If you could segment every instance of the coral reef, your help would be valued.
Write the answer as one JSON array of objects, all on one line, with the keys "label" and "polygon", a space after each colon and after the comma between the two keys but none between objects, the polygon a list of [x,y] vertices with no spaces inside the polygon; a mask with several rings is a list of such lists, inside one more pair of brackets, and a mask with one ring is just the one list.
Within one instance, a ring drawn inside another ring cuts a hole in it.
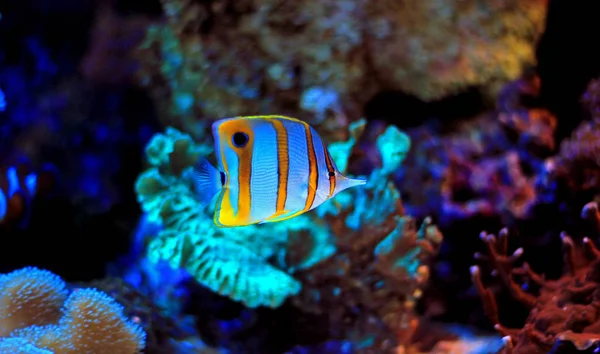
[{"label": "coral reef", "polygon": [[572,133],[570,137],[561,142],[559,152],[545,161],[543,178],[538,187],[542,190],[547,190],[556,195],[558,199],[568,200],[568,195],[587,193],[593,196],[600,193],[600,164],[598,158],[600,147],[598,137],[600,133],[600,112],[599,108],[600,96],[600,78],[590,82],[582,98],[582,102],[590,113],[592,119],[581,123]]},{"label": "coral reef", "polygon": [[408,351],[408,353],[450,354],[465,353],[474,354],[495,353],[503,347],[503,342],[501,337],[494,333],[487,333],[474,328],[458,324],[452,324],[432,322],[425,319],[421,323],[414,336],[414,343]]},{"label": "coral reef", "polygon": [[556,119],[549,111],[539,108],[530,108],[521,103],[524,98],[537,96],[539,86],[539,77],[530,74],[505,86],[498,98],[496,111],[454,123],[449,134],[427,126],[406,130],[414,143],[412,151],[396,179],[403,192],[403,199],[410,214],[421,217],[431,215],[437,217],[443,226],[459,220],[465,220],[476,215],[505,217],[505,223],[514,218],[521,219],[530,217],[532,208],[540,199],[537,186],[543,177],[538,174],[542,169],[544,159],[554,148],[554,135],[556,128]]},{"label": "coral reef", "polygon": [[[371,172],[366,186],[335,197],[333,202],[316,211],[330,226],[337,250],[335,254],[312,267],[300,272],[297,276],[304,285],[301,293],[292,300],[295,305],[307,312],[323,316],[327,319],[329,335],[338,339],[348,339],[355,344],[357,350],[389,350],[396,346],[404,346],[408,344],[418,323],[413,308],[429,275],[427,261],[435,255],[442,240],[442,235],[427,217],[419,228],[415,219],[405,214],[399,194],[390,177],[404,160],[410,147],[410,138],[393,126],[389,126],[378,138],[376,143],[381,157],[381,164]],[[359,121],[351,125],[350,141],[331,144],[332,156],[349,156],[354,142],[359,140],[364,128],[365,121]],[[347,162],[337,165],[343,173],[346,171],[339,166],[348,166]],[[346,154],[339,152],[345,150]]]},{"label": "coral reef", "polygon": [[[146,148],[149,169],[141,174],[136,185],[138,199],[149,220],[160,222],[162,229],[147,241],[147,258],[156,263],[164,259],[174,268],[184,268],[200,283],[251,308],[259,306],[279,307],[288,296],[293,298],[292,303],[303,311],[315,315],[331,315],[324,329],[339,338],[363,337],[367,347],[393,346],[408,343],[417,322],[412,310],[428,275],[427,260],[436,253],[442,235],[428,218],[418,229],[414,219],[404,214],[399,194],[390,177],[403,161],[410,147],[410,138],[391,125],[379,137],[377,143],[382,157],[380,166],[372,171],[366,187],[340,194],[314,211],[283,222],[220,230],[214,225],[210,208],[202,210],[193,193],[189,173],[191,166],[199,157],[213,151],[209,145],[193,142],[189,136],[169,127],[164,134],[156,134]],[[349,140],[331,144],[329,148],[338,168],[344,174],[352,150],[362,134],[366,121],[360,120],[350,125]],[[372,333],[382,333],[381,337],[367,339]],[[348,322],[348,317],[357,317],[355,321]],[[364,310],[356,315],[357,306]]]},{"label": "coral reef", "polygon": [[[153,261],[167,260],[173,268],[185,268],[201,283],[214,291],[243,303],[249,307],[265,306],[278,307],[288,297],[300,291],[301,284],[287,273],[267,263],[270,257],[279,257],[285,250],[290,232],[299,232],[319,229],[314,227],[306,217],[299,217],[288,223],[277,223],[231,229],[220,229],[215,226],[210,210],[203,210],[195,198],[190,174],[192,166],[201,155],[206,155],[213,150],[207,145],[194,143],[189,136],[169,127],[165,134],[156,134],[149,143],[146,150],[150,168],[141,174],[136,184],[138,199],[151,221],[160,222],[164,227],[148,244],[148,258]],[[328,245],[323,244],[317,258],[321,258],[332,253]]]},{"label": "coral reef", "polygon": [[[581,351],[600,347],[600,330],[597,309],[599,298],[600,251],[595,247],[592,240],[587,237],[583,237],[583,247],[578,247],[572,237],[563,232],[561,237],[564,248],[564,259],[567,272],[558,280],[549,280],[534,272],[526,262],[519,268],[514,264],[523,253],[522,247],[508,256],[507,241],[508,231],[504,228],[497,236],[482,233],[481,238],[486,244],[489,255],[476,254],[476,259],[490,261],[494,274],[498,276],[510,292],[512,296],[531,311],[524,327],[521,330],[506,328],[500,324],[499,313],[494,294],[490,289],[483,286],[481,269],[477,265],[471,268],[472,279],[481,296],[486,314],[495,326],[496,330],[504,336],[505,344],[504,353],[559,353],[572,352],[576,349]],[[582,216],[590,222],[597,231],[600,224],[600,214],[596,202],[590,202],[583,207]],[[534,293],[539,288],[538,295]]]},{"label": "coral reef", "polygon": [[[150,91],[158,104],[165,124],[185,131],[196,137],[200,117],[219,117],[254,114],[267,111],[296,116],[318,127],[324,136],[336,130],[346,117],[350,122],[360,118],[362,106],[375,93],[385,90],[400,90],[428,101],[454,94],[473,86],[480,86],[495,95],[502,83],[517,78],[524,67],[534,63],[534,46],[544,27],[547,0],[517,1],[494,1],[483,4],[477,1],[379,1],[321,1],[307,0],[300,2],[265,0],[236,2],[224,0],[202,3],[186,0],[162,0],[165,20],[148,28],[146,40],[140,47],[141,69],[138,76],[139,83]],[[338,116],[337,125],[324,118],[329,115]]]},{"label": "coral reef", "polygon": [[[102,33],[95,34],[98,51],[90,53],[100,60],[92,61],[88,56],[83,62],[81,57],[87,45],[91,13],[65,18],[51,16],[43,21],[34,21],[37,26],[25,25],[17,11],[2,12],[0,35],[0,87],[3,91],[0,103],[0,165],[13,164],[15,160],[25,157],[36,166],[51,162],[59,171],[64,183],[62,192],[85,212],[102,213],[122,202],[121,196],[131,194],[130,187],[131,181],[114,181],[123,177],[119,157],[127,158],[128,163],[140,160],[132,154],[135,149],[140,154],[152,131],[153,108],[150,102],[140,101],[140,93],[133,92],[134,87],[100,85],[112,78],[117,79],[116,66],[112,61],[110,74],[101,66],[99,52],[112,56],[126,50],[130,43],[126,39],[111,48],[102,47]],[[86,12],[94,7],[91,3],[74,4],[78,11]],[[31,16],[46,17],[37,4],[33,5]],[[117,35],[130,29],[123,25],[121,30],[110,30],[109,36]],[[140,29],[138,38],[143,38],[144,29]],[[99,75],[106,79],[94,81]],[[87,76],[81,77],[78,68]]]},{"label": "coral reef", "polygon": [[[146,342],[144,350],[145,354],[179,353],[183,354],[192,352],[197,353],[218,353],[219,351],[208,346],[201,339],[194,326],[194,319],[189,316],[182,315],[180,310],[182,299],[177,297],[178,305],[160,304],[155,303],[160,297],[150,292],[144,284],[137,283],[134,285],[120,278],[111,277],[81,285],[96,288],[106,293],[124,306],[123,312],[126,317],[131,318],[140,325],[146,334]],[[164,282],[159,286],[155,286],[156,290],[165,288]]]},{"label": "coral reef", "polygon": [[139,353],[145,346],[145,334],[139,325],[123,317],[123,307],[106,294],[95,289],[75,289],[69,293],[67,286],[59,277],[50,272],[31,267],[27,267],[22,269],[0,276],[0,353],[13,354],[17,349],[19,353],[115,353],[130,354]]}]

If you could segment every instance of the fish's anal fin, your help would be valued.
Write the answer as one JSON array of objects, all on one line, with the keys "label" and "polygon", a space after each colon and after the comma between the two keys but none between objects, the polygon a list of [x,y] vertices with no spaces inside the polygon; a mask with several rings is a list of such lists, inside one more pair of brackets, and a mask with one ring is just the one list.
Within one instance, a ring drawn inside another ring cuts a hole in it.
[{"label": "fish's anal fin", "polygon": [[260,224],[273,222],[277,222],[289,219],[295,216],[296,212],[284,210],[271,216],[260,222],[258,223]]},{"label": "fish's anal fin", "polygon": [[194,166],[192,176],[195,193],[200,203],[204,206],[209,205],[215,196],[222,190],[225,180],[223,173],[215,168],[206,158],[201,157]]}]

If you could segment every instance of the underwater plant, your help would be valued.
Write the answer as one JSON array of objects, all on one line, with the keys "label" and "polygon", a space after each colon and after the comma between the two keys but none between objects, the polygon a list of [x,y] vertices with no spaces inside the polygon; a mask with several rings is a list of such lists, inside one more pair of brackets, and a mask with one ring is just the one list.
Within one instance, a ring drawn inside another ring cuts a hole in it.
[{"label": "underwater plant", "polygon": [[13,354],[16,350],[20,353],[45,353],[66,354],[102,352],[118,354],[133,354],[141,352],[145,345],[146,336],[141,327],[123,316],[123,306],[104,293],[95,289],[75,289],[69,292],[65,283],[60,277],[48,271],[31,267],[27,267],[0,276],[0,353]]},{"label": "underwater plant", "polygon": [[[520,329],[505,328],[500,322],[498,308],[493,291],[483,285],[480,266],[471,266],[472,280],[481,297],[485,313],[496,329],[504,338],[505,344],[503,353],[561,353],[600,349],[600,317],[597,310],[600,299],[600,252],[589,237],[583,237],[583,247],[578,247],[572,237],[563,232],[560,236],[563,244],[566,273],[558,280],[549,280],[533,271],[526,262],[518,268],[515,264],[525,251],[521,248],[508,255],[508,229],[502,229],[497,236],[482,232],[480,237],[487,247],[487,255],[475,254],[476,260],[488,260],[494,272],[507,288],[512,296],[530,311],[524,327]],[[581,215],[596,231],[600,231],[600,214],[596,202],[590,202],[583,207]],[[528,290],[540,289],[536,293]]]}]

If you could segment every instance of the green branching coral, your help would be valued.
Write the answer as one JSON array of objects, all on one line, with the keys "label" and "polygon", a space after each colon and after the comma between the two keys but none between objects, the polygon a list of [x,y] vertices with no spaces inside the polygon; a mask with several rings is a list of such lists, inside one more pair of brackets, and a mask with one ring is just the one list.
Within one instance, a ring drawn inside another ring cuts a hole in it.
[{"label": "green branching coral", "polygon": [[[286,298],[299,292],[302,285],[284,270],[291,271],[307,267],[333,254],[335,248],[331,243],[326,225],[322,222],[316,222],[305,214],[284,222],[220,230],[214,225],[210,208],[203,209],[195,198],[190,174],[192,166],[199,156],[208,154],[211,150],[204,145],[194,143],[189,136],[171,128],[164,134],[158,134],[151,140],[146,149],[150,167],[139,176],[136,185],[137,198],[150,219],[161,224],[164,229],[148,244],[147,257],[154,262],[165,260],[174,268],[185,268],[199,282],[214,291],[243,303],[249,307],[265,306],[279,307]],[[285,251],[297,243],[311,246],[300,256],[296,253],[292,256]],[[269,258],[277,260],[278,267],[268,262]]]}]

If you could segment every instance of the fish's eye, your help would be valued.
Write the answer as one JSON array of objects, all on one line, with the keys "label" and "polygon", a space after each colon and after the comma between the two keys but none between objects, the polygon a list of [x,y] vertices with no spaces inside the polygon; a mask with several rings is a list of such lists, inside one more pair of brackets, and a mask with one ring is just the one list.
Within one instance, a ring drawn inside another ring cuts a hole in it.
[{"label": "fish's eye", "polygon": [[237,132],[233,134],[232,140],[233,144],[237,147],[243,147],[247,144],[249,139],[248,135],[242,132]]},{"label": "fish's eye", "polygon": [[335,176],[335,172],[333,171],[331,171],[328,173],[329,177],[334,177]]}]

